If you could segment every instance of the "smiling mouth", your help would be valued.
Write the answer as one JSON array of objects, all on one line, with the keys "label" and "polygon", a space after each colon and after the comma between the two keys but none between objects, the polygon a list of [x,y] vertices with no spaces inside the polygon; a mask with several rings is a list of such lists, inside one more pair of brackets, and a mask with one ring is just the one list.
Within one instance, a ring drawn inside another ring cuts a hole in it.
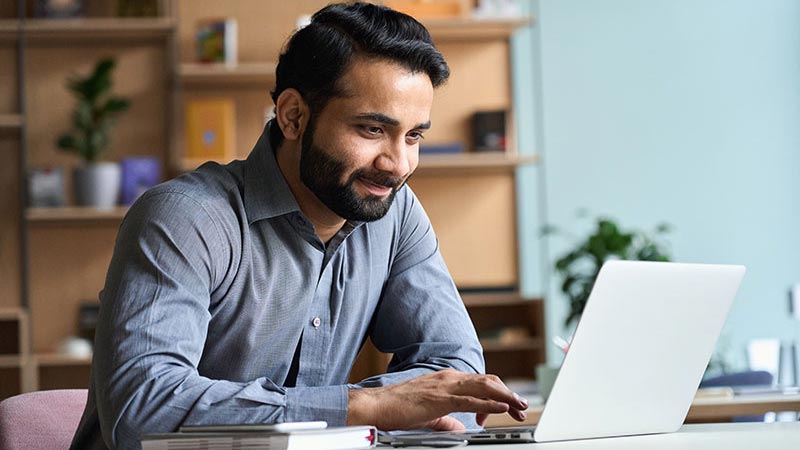
[{"label": "smiling mouth", "polygon": [[363,177],[357,178],[370,194],[375,196],[382,197],[389,195],[392,191],[394,187],[378,184]]}]

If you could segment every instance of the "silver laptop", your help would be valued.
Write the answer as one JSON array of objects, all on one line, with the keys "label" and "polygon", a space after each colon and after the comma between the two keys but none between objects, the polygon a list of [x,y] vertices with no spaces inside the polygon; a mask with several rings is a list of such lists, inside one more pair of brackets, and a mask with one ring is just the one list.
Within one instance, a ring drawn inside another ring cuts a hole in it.
[{"label": "silver laptop", "polygon": [[[543,442],[673,432],[683,424],[688,411],[745,272],[745,266],[623,261],[609,261],[603,265],[576,330],[571,344],[537,426],[494,429],[463,433],[423,433],[430,438],[473,443],[524,442]],[[403,434],[402,439],[414,439],[408,434]]]}]

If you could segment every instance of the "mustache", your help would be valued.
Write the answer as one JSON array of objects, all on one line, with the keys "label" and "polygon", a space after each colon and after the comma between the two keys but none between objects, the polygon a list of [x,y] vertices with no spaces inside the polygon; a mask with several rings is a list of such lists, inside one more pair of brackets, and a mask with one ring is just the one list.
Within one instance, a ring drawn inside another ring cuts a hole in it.
[{"label": "mustache", "polygon": [[362,178],[367,180],[372,183],[382,186],[388,187],[397,190],[407,181],[411,174],[403,177],[395,177],[379,171],[370,171],[363,169],[358,169],[350,176],[350,182],[351,182],[358,178]]}]

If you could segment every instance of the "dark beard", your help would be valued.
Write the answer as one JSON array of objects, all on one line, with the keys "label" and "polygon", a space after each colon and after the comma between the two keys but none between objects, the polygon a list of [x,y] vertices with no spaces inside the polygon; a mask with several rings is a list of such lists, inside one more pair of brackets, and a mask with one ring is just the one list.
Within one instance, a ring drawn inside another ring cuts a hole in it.
[{"label": "dark beard", "polygon": [[[363,169],[357,169],[348,178],[344,184],[340,184],[340,180],[348,168],[345,163],[330,156],[320,147],[313,142],[314,130],[314,118],[312,117],[302,139],[300,165],[300,176],[303,183],[332,211],[346,220],[368,222],[377,220],[385,216],[389,210],[397,192],[403,185],[406,180],[398,177],[393,177],[379,171],[370,171]],[[357,178],[363,178],[375,184],[391,187],[391,192],[385,199],[371,194],[361,199],[352,186]]]}]

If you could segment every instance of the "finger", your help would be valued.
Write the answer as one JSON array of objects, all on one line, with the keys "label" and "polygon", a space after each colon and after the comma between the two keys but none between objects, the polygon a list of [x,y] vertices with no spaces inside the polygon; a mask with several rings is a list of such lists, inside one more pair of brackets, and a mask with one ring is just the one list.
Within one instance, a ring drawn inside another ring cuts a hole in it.
[{"label": "finger", "polygon": [[457,394],[488,399],[508,404],[510,407],[523,410],[527,409],[528,405],[527,401],[515,393],[509,390],[503,383],[492,378],[494,376],[480,375],[473,375],[461,380],[455,387],[452,392]]},{"label": "finger", "polygon": [[481,427],[483,427],[485,423],[488,418],[488,414],[483,413],[479,413],[477,414],[476,415],[476,423]]},{"label": "finger", "polygon": [[511,408],[508,412],[509,415],[516,420],[521,422],[525,420],[527,416],[526,412]]},{"label": "finger", "polygon": [[450,416],[443,416],[436,419],[429,423],[427,427],[435,431],[461,431],[465,430],[464,424],[458,420]]},{"label": "finger", "polygon": [[489,399],[479,398],[468,396],[453,396],[451,399],[451,411],[447,412],[470,412],[488,414],[495,414],[508,412],[510,408],[508,404]]}]

